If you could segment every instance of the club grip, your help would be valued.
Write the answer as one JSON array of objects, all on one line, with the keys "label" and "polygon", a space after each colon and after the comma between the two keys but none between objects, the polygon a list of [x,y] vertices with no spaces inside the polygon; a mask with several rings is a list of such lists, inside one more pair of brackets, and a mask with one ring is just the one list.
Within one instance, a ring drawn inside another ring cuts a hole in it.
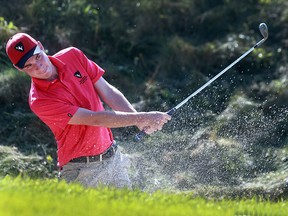
[{"label": "club grip", "polygon": [[175,108],[170,109],[167,113],[167,114],[171,116],[175,113],[177,109]]},{"label": "club grip", "polygon": [[134,140],[134,141],[139,142],[146,134],[143,130],[141,131],[135,135]]}]

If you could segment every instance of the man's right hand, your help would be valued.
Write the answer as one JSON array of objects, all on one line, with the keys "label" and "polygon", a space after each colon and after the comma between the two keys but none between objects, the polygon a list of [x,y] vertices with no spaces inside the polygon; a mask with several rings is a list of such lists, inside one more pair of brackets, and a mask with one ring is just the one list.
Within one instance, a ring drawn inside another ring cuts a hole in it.
[{"label": "man's right hand", "polygon": [[151,112],[141,113],[141,121],[138,122],[136,126],[142,131],[143,131],[147,134],[150,134],[156,131],[161,130],[164,124],[171,120],[171,116],[163,112],[153,111]]}]

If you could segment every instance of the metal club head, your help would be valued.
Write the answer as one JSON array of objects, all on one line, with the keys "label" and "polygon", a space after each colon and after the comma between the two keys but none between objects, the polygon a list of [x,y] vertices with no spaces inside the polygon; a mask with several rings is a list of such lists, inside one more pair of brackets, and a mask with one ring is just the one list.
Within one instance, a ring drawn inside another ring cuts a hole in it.
[{"label": "metal club head", "polygon": [[260,31],[265,40],[268,38],[268,28],[266,24],[264,23],[260,23],[259,28]]}]

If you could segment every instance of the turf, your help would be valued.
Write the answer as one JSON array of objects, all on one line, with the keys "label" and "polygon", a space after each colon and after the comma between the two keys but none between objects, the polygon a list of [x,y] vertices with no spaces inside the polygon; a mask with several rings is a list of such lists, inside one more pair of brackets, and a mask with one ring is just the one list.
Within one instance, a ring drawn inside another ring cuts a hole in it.
[{"label": "turf", "polygon": [[192,193],[166,193],[158,191],[153,193],[148,193],[138,190],[132,190],[109,188],[104,188],[88,189],[76,184],[69,185],[64,182],[59,182],[55,179],[41,180],[33,180],[29,179],[4,177],[0,182],[0,215],[24,215],[38,215],[51,215],[55,216],[60,215],[77,215],[81,216],[90,215],[111,215],[115,216],[128,215],[141,215],[145,216],[154,215],[175,215],[179,216],[184,215],[278,215],[287,215],[288,209],[288,202],[283,200],[275,202],[254,199],[246,200],[207,200],[203,198],[195,198]]}]

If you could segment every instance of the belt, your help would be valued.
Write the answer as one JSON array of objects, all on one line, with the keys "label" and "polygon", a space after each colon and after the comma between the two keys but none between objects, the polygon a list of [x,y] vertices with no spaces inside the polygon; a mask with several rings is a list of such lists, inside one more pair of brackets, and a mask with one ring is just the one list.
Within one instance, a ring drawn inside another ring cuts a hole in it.
[{"label": "belt", "polygon": [[101,154],[92,156],[84,156],[76,158],[73,159],[68,162],[77,163],[86,163],[100,161],[107,159],[113,156],[115,153],[117,149],[117,145],[113,143],[106,151]]}]

